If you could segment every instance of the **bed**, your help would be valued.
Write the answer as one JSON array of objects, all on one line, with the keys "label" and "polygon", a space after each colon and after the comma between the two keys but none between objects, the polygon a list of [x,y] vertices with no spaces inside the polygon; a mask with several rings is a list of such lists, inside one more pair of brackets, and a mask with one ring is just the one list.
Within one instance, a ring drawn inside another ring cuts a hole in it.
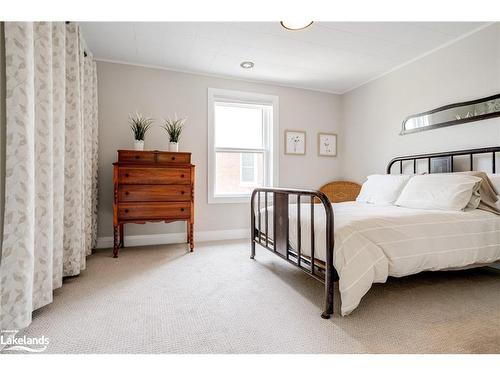
[{"label": "bed", "polygon": [[[252,193],[251,224],[252,251],[251,258],[255,258],[255,247],[257,243],[325,284],[325,297],[323,318],[329,318],[333,312],[334,283],[338,281],[341,304],[339,313],[346,315],[352,312],[374,283],[384,283],[389,276],[400,277],[426,271],[462,269],[473,266],[483,266],[500,260],[500,216],[477,209],[465,211],[447,211],[412,209],[395,206],[378,206],[354,202],[331,203],[327,193],[322,191],[269,188],[258,188]],[[401,174],[410,167],[410,172],[417,173],[417,164],[424,160],[428,167],[427,172],[432,173],[435,160],[451,160],[448,171],[453,171],[453,158],[465,156],[469,159],[469,170],[474,170],[474,155],[488,156],[491,161],[491,172],[496,173],[496,153],[500,151],[500,147],[398,157],[390,161],[386,173],[391,173],[395,165]]]}]

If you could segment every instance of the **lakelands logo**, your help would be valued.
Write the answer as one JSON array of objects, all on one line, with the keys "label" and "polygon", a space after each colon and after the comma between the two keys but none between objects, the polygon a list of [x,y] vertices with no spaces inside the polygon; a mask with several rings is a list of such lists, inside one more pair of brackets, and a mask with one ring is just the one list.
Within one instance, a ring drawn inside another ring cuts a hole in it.
[{"label": "lakelands logo", "polygon": [[27,352],[38,353],[43,352],[46,350],[49,343],[49,339],[43,335],[39,337],[29,337],[25,335],[21,336],[17,336],[18,332],[17,330],[4,330],[0,332],[0,351],[6,352],[9,351],[14,351]]}]

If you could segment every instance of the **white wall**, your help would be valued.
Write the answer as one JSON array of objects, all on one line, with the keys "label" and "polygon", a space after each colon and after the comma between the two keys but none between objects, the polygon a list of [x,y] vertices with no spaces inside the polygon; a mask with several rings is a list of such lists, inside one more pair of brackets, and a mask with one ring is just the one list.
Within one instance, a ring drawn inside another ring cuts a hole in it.
[{"label": "white wall", "polygon": [[442,49],[436,51],[402,68],[369,83],[342,96],[343,124],[344,130],[342,140],[343,175],[347,178],[361,183],[367,175],[374,173],[384,173],[388,161],[394,157],[409,154],[500,145],[500,118],[464,124],[402,136],[398,135],[404,118],[410,115],[448,104],[500,93],[500,24],[497,23]]},{"label": "white wall", "polygon": [[[99,128],[99,216],[98,237],[112,236],[112,164],[116,159],[116,150],[133,148],[133,137],[128,124],[128,113],[137,110],[158,120],[156,124],[164,117],[176,114],[189,117],[180,144],[180,151],[192,152],[192,161],[196,166],[195,202],[195,232],[241,229],[248,231],[249,223],[249,204],[207,204],[207,91],[209,87],[255,92],[279,96],[279,181],[281,186],[308,188],[318,188],[323,184],[339,177],[341,168],[339,158],[317,157],[316,137],[318,132],[340,132],[340,96],[312,91],[238,81],[114,63],[98,62]],[[307,156],[283,155],[284,129],[307,130]],[[126,235],[158,234],[184,231],[184,223],[149,223],[144,225],[128,224],[125,228]],[[148,133],[145,143],[146,149],[167,150],[168,139],[163,130],[157,126]]]}]

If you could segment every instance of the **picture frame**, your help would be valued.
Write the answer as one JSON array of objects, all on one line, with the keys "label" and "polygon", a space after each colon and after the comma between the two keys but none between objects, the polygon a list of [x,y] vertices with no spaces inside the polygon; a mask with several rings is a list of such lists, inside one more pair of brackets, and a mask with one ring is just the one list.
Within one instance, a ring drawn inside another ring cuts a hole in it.
[{"label": "picture frame", "polygon": [[306,155],[306,131],[290,130],[285,130],[285,135],[284,139],[285,145],[284,144],[285,150],[285,154],[290,155]]},{"label": "picture frame", "polygon": [[337,134],[333,133],[318,133],[317,141],[318,145],[318,156],[324,156],[333,157],[337,156]]}]

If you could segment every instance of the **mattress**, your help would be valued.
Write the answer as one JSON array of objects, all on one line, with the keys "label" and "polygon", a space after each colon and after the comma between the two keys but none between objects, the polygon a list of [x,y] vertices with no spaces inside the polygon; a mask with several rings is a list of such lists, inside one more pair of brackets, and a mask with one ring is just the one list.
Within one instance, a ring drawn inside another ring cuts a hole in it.
[{"label": "mattress", "polygon": [[[409,209],[395,206],[382,206],[353,202],[333,204],[335,237],[334,254],[334,264],[339,276],[339,287],[341,298],[341,314],[346,315],[352,312],[358,305],[373,283],[384,283],[389,276],[400,277],[426,271],[430,271],[461,268],[492,263],[500,260],[500,217],[492,213],[476,209],[464,212]],[[315,204],[315,257],[324,261],[326,252],[325,229],[326,216],[322,204]],[[306,256],[311,254],[310,233],[310,204],[301,204],[301,251]],[[297,204],[290,204],[289,213],[289,240],[292,247],[297,250]],[[272,207],[268,207],[268,222],[269,234],[272,238],[273,219]],[[261,225],[264,233],[264,209],[261,209]]]}]

